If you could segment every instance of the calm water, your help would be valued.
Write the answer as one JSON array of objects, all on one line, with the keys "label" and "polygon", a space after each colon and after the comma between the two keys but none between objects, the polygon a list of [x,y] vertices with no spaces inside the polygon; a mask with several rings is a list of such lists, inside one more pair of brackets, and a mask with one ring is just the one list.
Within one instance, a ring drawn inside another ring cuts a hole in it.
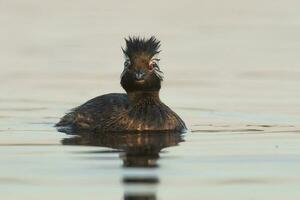
[{"label": "calm water", "polygon": [[[37,200],[42,199],[152,199],[166,200],[193,199],[300,199],[300,177],[300,69],[299,62],[300,40],[300,22],[299,3],[291,0],[285,1],[257,0],[246,2],[232,0],[221,2],[216,0],[208,1],[161,2],[155,0],[150,3],[138,1],[123,2],[78,1],[72,2],[27,0],[2,0],[0,4],[0,149],[0,199],[16,200],[23,199]],[[95,96],[111,92],[122,92],[119,81],[123,61],[120,46],[124,45],[123,37],[134,34],[147,36],[154,34],[162,40],[161,67],[166,77],[161,94],[162,100],[179,114],[186,122],[190,131],[183,135],[174,134],[136,135],[69,136],[56,131],[53,126],[67,110],[78,105]]]}]

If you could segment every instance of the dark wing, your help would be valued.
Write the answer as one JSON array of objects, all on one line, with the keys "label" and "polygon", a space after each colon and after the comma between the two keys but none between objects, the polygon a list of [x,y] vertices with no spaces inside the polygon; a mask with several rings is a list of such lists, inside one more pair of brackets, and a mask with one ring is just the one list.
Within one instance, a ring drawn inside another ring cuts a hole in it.
[{"label": "dark wing", "polygon": [[113,115],[118,115],[118,113],[122,112],[128,108],[129,104],[128,98],[126,94],[116,93],[108,94],[96,97],[88,101],[82,105],[71,110],[71,111],[61,118],[61,120],[55,125],[58,129],[58,131],[68,133],[74,133],[80,131],[90,131],[94,130],[97,125],[101,124],[104,120],[109,118]]}]

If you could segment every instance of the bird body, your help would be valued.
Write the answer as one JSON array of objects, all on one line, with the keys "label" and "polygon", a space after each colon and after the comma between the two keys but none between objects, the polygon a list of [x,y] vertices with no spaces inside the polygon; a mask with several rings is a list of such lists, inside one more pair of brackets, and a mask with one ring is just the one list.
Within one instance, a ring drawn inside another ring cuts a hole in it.
[{"label": "bird body", "polygon": [[182,119],[159,99],[159,91],[161,87],[162,73],[158,66],[158,60],[155,56],[159,53],[160,42],[153,37],[147,40],[143,38],[132,37],[126,40],[126,50],[123,49],[125,57],[124,69],[121,75],[121,84],[127,93],[113,93],[99,96],[88,101],[82,105],[73,109],[60,120],[56,125],[59,131],[71,133],[80,131],[109,132],[126,132],[171,131],[184,131],[186,127]]}]

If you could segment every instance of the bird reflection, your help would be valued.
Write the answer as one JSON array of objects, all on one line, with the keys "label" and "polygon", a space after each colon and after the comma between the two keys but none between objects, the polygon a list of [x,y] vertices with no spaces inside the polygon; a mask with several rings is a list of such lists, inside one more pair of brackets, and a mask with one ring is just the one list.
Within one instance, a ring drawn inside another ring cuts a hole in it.
[{"label": "bird reflection", "polygon": [[[108,134],[95,134],[83,133],[71,138],[66,138],[62,140],[62,144],[67,145],[79,145],[96,146],[107,147],[120,150],[119,156],[123,163],[123,168],[140,168],[142,169],[155,168],[159,167],[157,162],[159,158],[159,154],[162,149],[172,146],[175,146],[179,143],[184,141],[182,133],[156,132],[154,133],[144,133]],[[155,192],[146,192],[133,190],[139,186],[154,186],[159,183],[159,179],[156,175],[148,176],[135,176],[123,175],[123,182],[125,187],[124,200],[157,200]],[[131,188],[130,192],[125,188]]]}]

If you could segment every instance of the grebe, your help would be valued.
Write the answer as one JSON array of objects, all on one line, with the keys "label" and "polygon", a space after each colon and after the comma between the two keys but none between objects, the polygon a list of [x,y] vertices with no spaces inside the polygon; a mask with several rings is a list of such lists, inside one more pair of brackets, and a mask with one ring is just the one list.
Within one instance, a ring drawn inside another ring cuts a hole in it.
[{"label": "grebe", "polygon": [[124,69],[121,75],[121,85],[127,93],[112,93],[99,96],[88,101],[82,105],[73,109],[60,120],[56,125],[59,131],[64,132],[90,131],[101,132],[130,132],[175,131],[182,132],[186,130],[185,124],[181,118],[160,100],[159,95],[163,78],[163,74],[159,67],[157,55],[159,54],[160,42],[153,36],[148,39],[137,37],[129,37],[125,39],[126,47],[122,50],[125,56]]}]

